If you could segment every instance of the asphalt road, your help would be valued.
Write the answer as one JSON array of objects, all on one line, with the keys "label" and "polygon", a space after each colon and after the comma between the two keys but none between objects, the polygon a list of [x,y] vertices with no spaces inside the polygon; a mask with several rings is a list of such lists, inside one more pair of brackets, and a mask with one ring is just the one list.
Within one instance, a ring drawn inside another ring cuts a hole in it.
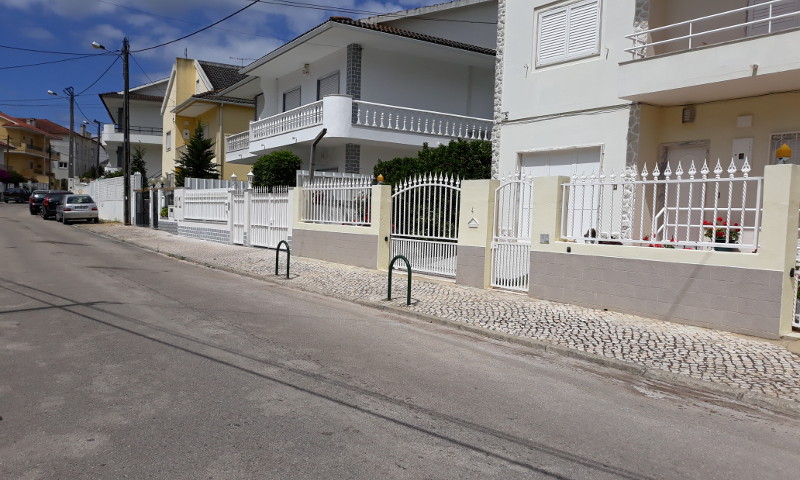
[{"label": "asphalt road", "polygon": [[27,214],[26,205],[0,205],[0,479],[96,479],[409,478],[791,479],[800,471],[800,421],[599,367],[486,339],[171,259]]}]

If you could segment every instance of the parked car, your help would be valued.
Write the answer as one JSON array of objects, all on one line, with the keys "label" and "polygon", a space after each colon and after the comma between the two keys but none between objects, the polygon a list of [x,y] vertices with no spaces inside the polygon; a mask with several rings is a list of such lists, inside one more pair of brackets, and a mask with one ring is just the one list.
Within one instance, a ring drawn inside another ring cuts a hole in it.
[{"label": "parked car", "polygon": [[22,203],[28,201],[30,194],[28,191],[22,188],[7,188],[2,194],[2,198],[5,203],[9,203],[9,201],[13,201],[16,203]]},{"label": "parked car", "polygon": [[88,195],[66,194],[61,202],[57,205],[55,217],[57,221],[67,224],[77,220],[82,220],[88,222],[98,223],[98,208],[91,196]]},{"label": "parked car", "polygon": [[31,193],[28,201],[29,203],[29,210],[31,215],[39,214],[41,205],[48,191],[46,190],[36,190]]},{"label": "parked car", "polygon": [[40,216],[44,219],[52,218],[55,216],[57,207],[62,202],[64,195],[71,194],[74,192],[61,190],[49,190],[42,201],[40,209]]}]

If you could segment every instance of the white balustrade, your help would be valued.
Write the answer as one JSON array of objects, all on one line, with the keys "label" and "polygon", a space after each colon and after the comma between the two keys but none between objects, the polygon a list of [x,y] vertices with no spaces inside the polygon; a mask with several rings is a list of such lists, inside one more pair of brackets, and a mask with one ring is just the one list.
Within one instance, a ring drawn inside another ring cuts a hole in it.
[{"label": "white balustrade", "polygon": [[254,141],[267,138],[289,132],[322,124],[323,118],[323,101],[317,101],[270,117],[253,122],[251,122],[249,131],[250,141]]},{"label": "white balustrade", "polygon": [[250,131],[246,131],[237,134],[226,137],[226,152],[229,153],[237,151],[242,150],[248,149],[249,145],[250,137]]},{"label": "white balustrade", "polygon": [[356,125],[394,131],[405,132],[435,136],[440,136],[473,140],[491,140],[492,120],[457,115],[440,112],[428,111],[361,101],[353,101],[357,108],[357,114]]},{"label": "white balustrade", "polygon": [[712,248],[730,251],[754,251],[758,245],[760,223],[763,177],[749,177],[750,167],[746,158],[740,169],[732,161],[724,177],[722,164],[718,160],[712,172],[705,161],[699,172],[693,161],[685,173],[680,162],[674,172],[669,163],[662,165],[663,171],[657,166],[650,172],[644,166],[639,174],[635,168],[627,168],[619,175],[593,172],[589,175],[574,173],[569,183],[564,184],[564,203],[562,209],[562,238],[589,243],[635,245],[669,248]]},{"label": "white balustrade", "polygon": [[371,205],[371,177],[351,178],[314,177],[315,179],[307,182],[302,191],[302,221],[312,223],[370,226],[372,218]]}]

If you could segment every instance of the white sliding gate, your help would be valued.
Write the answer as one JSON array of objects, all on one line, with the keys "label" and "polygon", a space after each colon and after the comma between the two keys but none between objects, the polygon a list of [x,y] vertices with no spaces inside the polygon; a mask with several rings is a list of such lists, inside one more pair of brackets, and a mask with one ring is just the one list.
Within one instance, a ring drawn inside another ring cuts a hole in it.
[{"label": "white sliding gate", "polygon": [[493,236],[491,285],[495,287],[528,293],[529,281],[531,235],[533,177],[522,174],[516,174],[508,178],[502,178],[500,186],[495,190],[495,210]]},{"label": "white sliding gate", "polygon": [[455,277],[456,273],[460,199],[460,181],[457,177],[438,174],[428,174],[407,179],[394,187],[392,198],[392,219],[391,256],[404,255],[409,261],[413,271],[450,277]]}]

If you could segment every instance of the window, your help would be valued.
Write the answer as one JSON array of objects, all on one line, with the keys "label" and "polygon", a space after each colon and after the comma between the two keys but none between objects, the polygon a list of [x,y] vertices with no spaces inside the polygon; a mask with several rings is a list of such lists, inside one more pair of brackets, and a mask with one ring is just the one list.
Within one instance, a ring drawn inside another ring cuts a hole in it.
[{"label": "window", "polygon": [[595,55],[599,52],[600,22],[600,0],[584,0],[553,8],[538,13],[537,20],[537,48],[536,65],[543,65]]},{"label": "window", "polygon": [[68,168],[68,166],[67,162],[58,162],[58,168],[60,169],[64,169]]},{"label": "window", "polygon": [[339,71],[325,77],[320,78],[317,82],[317,100],[321,100],[325,96],[339,94],[340,92],[340,82]]},{"label": "window", "polygon": [[283,110],[284,112],[301,106],[301,93],[300,86],[283,94]]},{"label": "window", "polygon": [[172,141],[171,137],[172,137],[171,131],[167,131],[165,135],[165,144],[166,150],[167,152],[171,151],[172,147]]}]

